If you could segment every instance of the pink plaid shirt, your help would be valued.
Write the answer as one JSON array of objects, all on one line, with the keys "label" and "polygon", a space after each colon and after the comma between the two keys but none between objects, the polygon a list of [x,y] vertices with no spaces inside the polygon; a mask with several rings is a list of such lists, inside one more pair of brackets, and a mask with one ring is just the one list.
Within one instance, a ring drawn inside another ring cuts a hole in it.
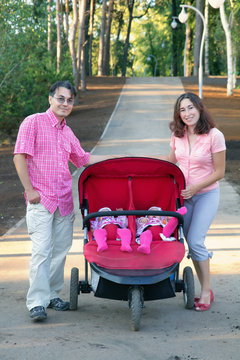
[{"label": "pink plaid shirt", "polygon": [[76,167],[80,168],[89,161],[90,155],[81,148],[80,143],[70,128],[66,124],[65,118],[59,126],[59,120],[49,108],[45,113],[38,113],[27,117],[22,123],[20,127],[15,147],[14,154],[27,154],[26,158],[30,180],[34,189],[38,191],[41,198],[41,202],[49,212],[54,213],[58,206],[62,217],[70,214],[73,210],[72,179],[67,162],[71,161]]}]

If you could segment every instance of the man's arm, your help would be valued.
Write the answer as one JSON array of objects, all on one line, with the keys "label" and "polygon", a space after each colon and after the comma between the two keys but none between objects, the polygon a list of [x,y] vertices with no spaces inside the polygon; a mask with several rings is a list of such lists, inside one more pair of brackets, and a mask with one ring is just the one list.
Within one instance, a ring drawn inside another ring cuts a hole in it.
[{"label": "man's arm", "polygon": [[119,158],[121,158],[126,156],[128,155],[92,155],[91,153],[88,163],[84,165],[84,167],[94,164],[98,162],[110,159]]},{"label": "man's arm", "polygon": [[26,154],[15,154],[13,159],[18,175],[23,186],[25,190],[29,203],[34,204],[39,203],[40,201],[40,197],[39,193],[35,190],[34,190],[31,182],[29,176],[27,164],[26,159]]}]

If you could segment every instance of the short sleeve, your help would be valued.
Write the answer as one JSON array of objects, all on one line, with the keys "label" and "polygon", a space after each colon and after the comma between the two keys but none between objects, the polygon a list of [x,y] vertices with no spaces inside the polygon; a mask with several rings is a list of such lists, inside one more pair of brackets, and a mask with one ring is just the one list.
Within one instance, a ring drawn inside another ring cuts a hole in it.
[{"label": "short sleeve", "polygon": [[35,114],[28,117],[21,123],[18,134],[16,143],[15,145],[14,154],[27,154],[31,156],[35,155],[34,154],[35,135],[36,133],[35,129],[36,127],[36,118],[37,114]]},{"label": "short sleeve", "polygon": [[212,139],[212,153],[215,153],[220,152],[226,150],[225,138],[224,137],[223,133],[216,128],[215,128],[213,129],[212,130],[212,135],[211,133]]},{"label": "short sleeve", "polygon": [[171,148],[176,149],[175,144],[175,136],[172,134],[170,142],[170,146]]},{"label": "short sleeve", "polygon": [[91,155],[89,152],[85,152],[83,148],[81,146],[79,141],[72,131],[68,126],[67,128],[69,137],[71,140],[70,139],[71,145],[71,152],[69,160],[78,168],[80,168],[89,162],[90,156]]}]

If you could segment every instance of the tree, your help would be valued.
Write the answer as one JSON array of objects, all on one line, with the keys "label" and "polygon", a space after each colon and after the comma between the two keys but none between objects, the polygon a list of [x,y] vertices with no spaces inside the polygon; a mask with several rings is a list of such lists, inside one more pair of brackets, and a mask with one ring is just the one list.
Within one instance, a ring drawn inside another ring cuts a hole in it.
[{"label": "tree", "polygon": [[108,15],[106,31],[106,39],[104,49],[104,58],[103,71],[104,75],[109,75],[109,70],[110,52],[110,43],[111,27],[113,12],[114,0],[109,0]]},{"label": "tree", "polygon": [[205,0],[204,16],[205,20],[206,33],[205,34],[205,58],[204,56],[205,62],[205,68],[204,72],[208,77],[209,73],[209,42],[208,25],[209,14],[208,9],[208,0]]},{"label": "tree", "polygon": [[[78,92],[78,79],[77,75],[78,71],[77,66],[77,61],[75,45],[76,37],[78,22],[78,17],[77,0],[72,0],[73,18],[70,34],[69,43],[69,47],[71,55],[72,63],[72,70],[74,81],[75,87]],[[78,98],[76,95],[75,101],[77,101],[77,97]]]},{"label": "tree", "polygon": [[102,10],[101,27],[101,31],[99,43],[99,47],[98,64],[98,74],[99,76],[103,75],[104,54],[104,42],[105,32],[106,14],[106,0],[103,0],[102,5]]},{"label": "tree", "polygon": [[57,32],[57,72],[58,74],[60,70],[61,54],[61,30],[60,17],[59,12],[60,14],[60,5],[59,0],[56,0],[56,14]]},{"label": "tree", "polygon": [[227,58],[227,71],[228,75],[227,86],[227,95],[229,96],[233,94],[233,66],[232,49],[231,32],[229,24],[227,21],[225,12],[224,8],[224,4],[223,3],[220,7],[220,14],[222,25],[224,29],[226,38]]},{"label": "tree", "polygon": [[129,14],[128,23],[127,33],[124,48],[124,56],[123,63],[122,76],[126,76],[127,61],[129,45],[130,36],[132,23],[133,19],[139,19],[146,15],[151,5],[151,0],[149,3],[145,4],[143,4],[143,13],[137,16],[133,16],[133,13],[135,4],[135,0],[127,0],[127,5]]},{"label": "tree", "polygon": [[92,54],[93,36],[94,18],[95,10],[95,0],[90,0],[90,17],[89,34],[89,76],[92,76]]},{"label": "tree", "polygon": [[65,0],[65,16],[66,32],[66,38],[68,42],[69,32],[69,0]]},{"label": "tree", "polygon": [[[199,14],[196,13],[196,17],[195,34],[194,53],[194,76],[197,76],[199,67],[199,59],[201,43],[203,30],[203,23],[201,18]],[[196,0],[196,7],[202,14],[203,12],[203,0]]]},{"label": "tree", "polygon": [[77,88],[79,85],[79,74],[81,74],[81,90],[84,91],[86,90],[86,79],[85,48],[85,22],[86,14],[87,0],[79,0],[79,34],[78,39],[77,60]]},{"label": "tree", "polygon": [[51,43],[51,0],[48,0],[48,5],[47,9],[48,13],[48,41],[47,39],[48,45],[48,49],[49,53],[51,50],[51,46],[52,48]]}]

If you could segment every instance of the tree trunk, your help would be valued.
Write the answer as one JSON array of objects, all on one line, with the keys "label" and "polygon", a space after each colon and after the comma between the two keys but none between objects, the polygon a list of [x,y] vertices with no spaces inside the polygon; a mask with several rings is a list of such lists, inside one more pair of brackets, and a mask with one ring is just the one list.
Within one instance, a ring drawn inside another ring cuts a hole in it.
[{"label": "tree trunk", "polygon": [[208,0],[205,0],[205,10],[204,14],[205,20],[205,30],[206,28],[205,37],[205,71],[204,70],[205,75],[209,76],[209,38],[208,27],[209,11]]},{"label": "tree trunk", "polygon": [[110,42],[111,28],[112,18],[113,12],[114,0],[109,0],[108,17],[106,31],[106,40],[104,50],[104,75],[109,75],[109,70],[110,52]]},{"label": "tree trunk", "polygon": [[227,96],[229,96],[233,95],[233,66],[232,49],[231,36],[231,32],[230,27],[227,21],[225,12],[224,8],[224,4],[223,3],[220,7],[220,14],[222,25],[224,29],[226,38],[227,58],[227,71],[228,75],[227,84]]},{"label": "tree trunk", "polygon": [[65,19],[66,33],[66,37],[68,43],[69,33],[69,0],[65,0]]},{"label": "tree trunk", "polygon": [[186,55],[186,60],[184,70],[184,76],[189,77],[191,76],[192,70],[192,63],[190,59],[191,45],[192,39],[192,35],[190,27],[187,22],[186,24],[186,43],[185,47]]},{"label": "tree trunk", "polygon": [[[195,34],[194,53],[194,76],[197,76],[198,74],[199,65],[199,61],[201,42],[203,30],[203,23],[201,18],[199,14],[196,13],[196,19]],[[203,12],[203,0],[197,0],[196,3],[196,7],[202,14]]]},{"label": "tree trunk", "polygon": [[86,16],[87,0],[81,0],[81,7],[79,6],[79,28],[78,49],[78,64],[77,62],[78,75],[80,72],[81,76],[81,90],[84,91],[86,90],[86,77],[85,56],[85,20]]},{"label": "tree trunk", "polygon": [[128,0],[128,4],[129,16],[128,25],[127,34],[125,42],[124,51],[124,56],[123,63],[122,76],[124,77],[126,76],[127,62],[128,53],[130,34],[131,30],[131,26],[133,18],[133,12],[135,0]]},{"label": "tree trunk", "polygon": [[[69,41],[69,46],[72,62],[72,67],[74,82],[75,87],[78,92],[78,90],[79,82],[77,74],[77,65],[76,54],[75,45],[76,35],[78,23],[78,17],[77,0],[72,0],[73,16],[72,26],[71,27]],[[78,98],[76,95],[75,103],[79,102],[78,101]]]},{"label": "tree trunk", "polygon": [[[173,76],[177,76],[178,74],[178,59],[177,54],[178,50],[176,45],[177,43],[177,26],[174,30],[172,27],[172,74]],[[173,19],[176,17],[177,13],[176,4],[176,0],[172,0],[172,17]]]},{"label": "tree trunk", "polygon": [[89,0],[91,1],[90,6],[90,19],[89,36],[89,76],[92,76],[92,52],[93,34],[94,19],[95,9],[95,0]]},{"label": "tree trunk", "polygon": [[98,75],[101,76],[103,75],[104,57],[104,44],[105,30],[106,12],[106,0],[103,0],[102,5],[102,12],[101,27],[101,31],[99,43],[99,47],[98,66]]},{"label": "tree trunk", "polygon": [[60,4],[59,0],[56,0],[56,14],[57,32],[57,74],[60,70],[61,54],[61,32],[60,17],[59,12],[60,14]]},{"label": "tree trunk", "polygon": [[47,10],[48,12],[48,41],[47,39],[48,47],[48,52],[52,51],[51,50],[51,9],[50,4],[51,6],[51,0],[48,0]]}]

